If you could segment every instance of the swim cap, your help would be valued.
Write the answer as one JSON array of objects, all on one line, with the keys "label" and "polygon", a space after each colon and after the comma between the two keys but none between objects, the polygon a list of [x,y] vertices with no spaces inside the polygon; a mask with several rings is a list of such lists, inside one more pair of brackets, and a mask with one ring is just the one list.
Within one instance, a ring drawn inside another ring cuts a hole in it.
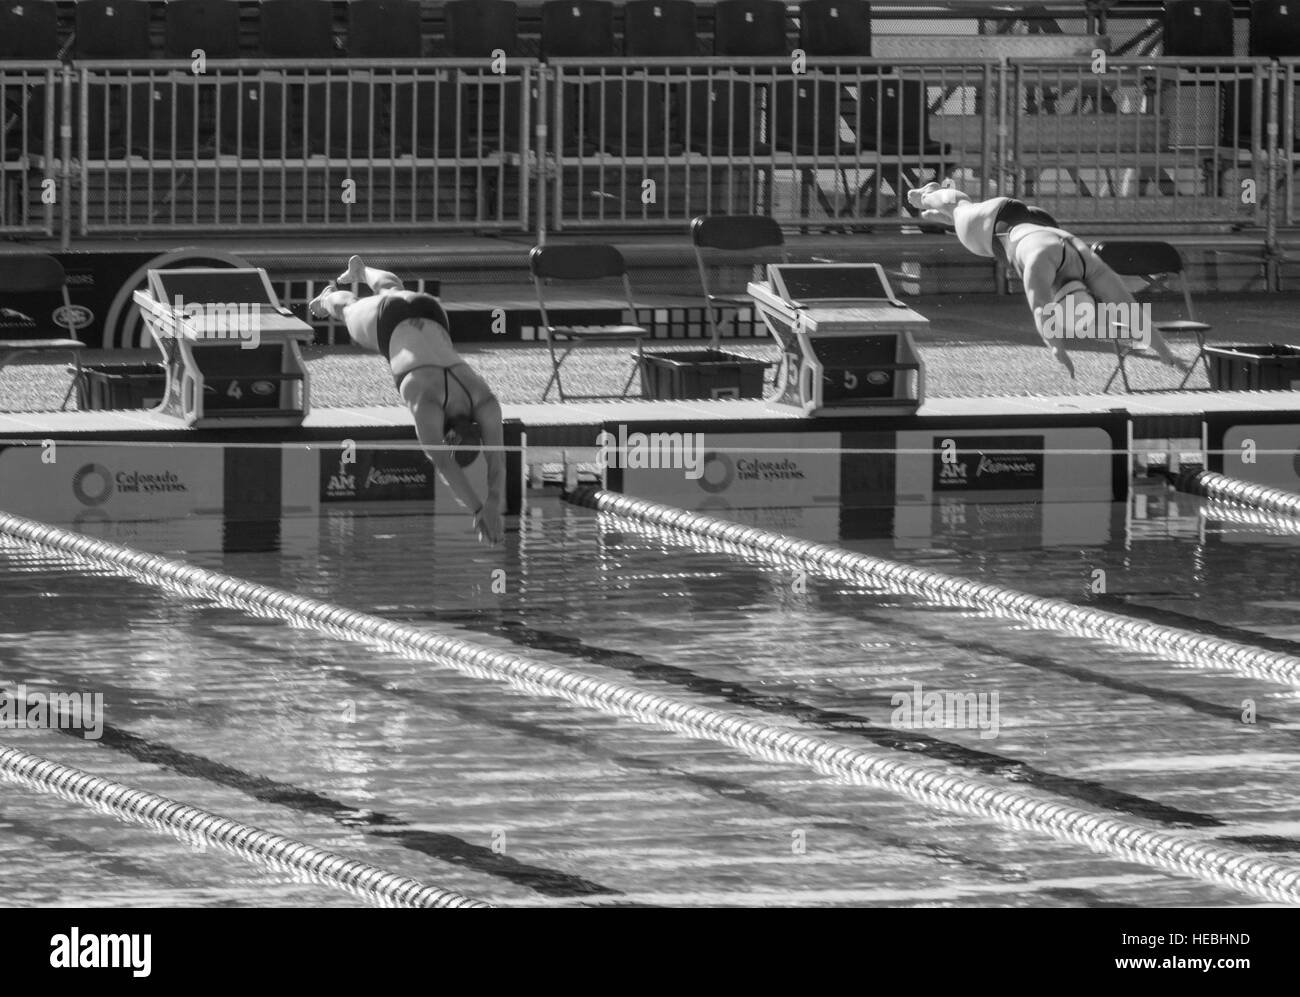
[{"label": "swim cap", "polygon": [[454,455],[457,464],[463,468],[472,464],[478,457],[482,444],[482,432],[477,422],[467,417],[460,417],[452,420],[444,435],[444,443],[455,448]]}]

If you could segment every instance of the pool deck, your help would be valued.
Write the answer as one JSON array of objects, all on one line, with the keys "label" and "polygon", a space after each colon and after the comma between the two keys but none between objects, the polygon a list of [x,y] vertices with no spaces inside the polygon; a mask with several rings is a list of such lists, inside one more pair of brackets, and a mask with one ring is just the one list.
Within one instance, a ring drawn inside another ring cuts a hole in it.
[{"label": "pool deck", "polygon": [[[758,400],[713,400],[667,401],[641,399],[504,404],[505,420],[518,422],[523,430],[557,427],[595,427],[613,424],[744,424],[783,421],[808,427],[855,422],[864,427],[902,420],[911,423],[973,419],[984,420],[1075,417],[1201,417],[1239,413],[1300,416],[1300,391],[1188,391],[1098,395],[937,398],[928,400],[913,413],[808,417],[790,408]],[[279,439],[334,438],[358,429],[371,437],[377,431],[407,437],[413,428],[410,413],[402,404],[317,408],[297,427],[268,427],[260,429],[189,429],[179,418],[153,411],[0,412],[0,438],[65,437],[113,438],[122,436],[192,434],[247,437],[272,431]]]}]

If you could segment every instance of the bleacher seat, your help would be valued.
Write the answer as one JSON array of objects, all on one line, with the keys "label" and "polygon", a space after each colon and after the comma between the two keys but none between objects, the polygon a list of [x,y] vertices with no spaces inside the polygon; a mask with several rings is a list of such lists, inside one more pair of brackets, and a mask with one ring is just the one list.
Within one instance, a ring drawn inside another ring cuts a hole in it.
[{"label": "bleacher seat", "polygon": [[869,57],[871,53],[871,7],[865,0],[805,0],[800,5],[800,45],[807,54],[821,56]]},{"label": "bleacher seat", "polygon": [[1234,52],[1233,32],[1234,22],[1231,0],[1170,0],[1165,5],[1163,17],[1163,51],[1166,56],[1202,57],[1231,57]]},{"label": "bleacher seat", "polygon": [[[177,153],[183,155],[195,148],[211,147],[216,115],[216,94],[220,92],[220,116],[223,122],[236,114],[238,93],[236,84],[213,87],[204,85],[207,81],[189,72],[180,72],[155,87],[155,156],[170,155],[170,138],[173,134],[172,123],[174,118]],[[195,50],[201,50],[207,59],[237,59],[240,54],[238,5],[225,0],[171,0],[164,9],[164,58],[190,61]]]},{"label": "bleacher seat", "polygon": [[[543,58],[610,58],[616,54],[615,34],[613,26],[614,4],[608,0],[547,0],[542,6],[541,52]],[[560,91],[561,122],[557,122],[561,140],[561,156],[588,155],[594,152],[601,132],[604,93],[602,83],[569,81],[567,77]]]},{"label": "bleacher seat", "polygon": [[[773,111],[773,131],[776,148],[803,156],[830,157],[854,154],[855,147],[841,140],[841,109],[845,94],[843,87],[832,79],[805,79],[778,85]],[[800,46],[809,57],[838,57],[871,58],[870,7],[862,0],[809,0],[800,6]]]},{"label": "bleacher seat", "polygon": [[354,0],[348,4],[348,28],[347,52],[350,58],[417,58],[422,55],[421,14],[419,0]]},{"label": "bleacher seat", "polygon": [[169,59],[190,59],[194,50],[202,50],[208,59],[234,59],[240,56],[239,19],[239,5],[228,0],[169,0],[164,9],[165,26],[164,41],[164,56]]},{"label": "bleacher seat", "polygon": [[[369,81],[353,87],[350,102],[346,84],[333,86],[331,131],[348,129],[347,106],[352,106],[351,147],[354,155],[384,157],[404,143],[393,134],[404,135],[408,144],[413,128],[418,135],[427,121],[432,129],[435,97],[451,88],[408,83],[409,73],[375,70],[358,78]],[[378,58],[419,59],[423,53],[419,0],[354,0],[348,7],[348,28],[347,53],[350,59]],[[417,122],[414,112],[417,105],[422,112]]]},{"label": "bleacher seat", "polygon": [[[111,86],[92,85],[89,92],[87,146],[89,159],[119,158],[129,150],[146,153],[150,148],[149,121],[154,89],[145,76],[130,84],[118,76]],[[75,9],[75,56],[80,59],[148,60],[152,57],[149,29],[151,9],[146,0],[80,0]]]},{"label": "bleacher seat", "polygon": [[519,55],[518,23],[518,6],[511,0],[448,0],[443,6],[445,26],[441,55],[453,58],[490,58],[495,51],[502,51],[509,59]]},{"label": "bleacher seat", "polygon": [[[675,73],[660,71],[650,73],[651,81],[629,80],[625,89],[616,85],[607,88],[606,135],[618,142],[607,140],[606,149],[631,156],[676,154],[684,144],[681,84],[670,82]],[[639,57],[693,57],[697,51],[697,9],[693,0],[630,0],[624,7],[624,55],[632,59]],[[626,135],[626,149],[621,147]]]},{"label": "bleacher seat", "polygon": [[60,47],[57,26],[57,8],[53,0],[3,0],[0,4],[0,58],[20,60],[47,60],[57,58]]},{"label": "bleacher seat", "polygon": [[[716,76],[710,81],[699,80],[691,85],[690,143],[698,151],[724,155],[766,151],[757,128],[758,86],[748,78],[753,75],[741,69],[728,76]],[[785,5],[779,0],[720,0],[715,6],[714,55],[728,57],[768,57],[789,55],[790,49],[785,30]]]},{"label": "bleacher seat", "polygon": [[[445,28],[438,55],[449,58],[483,60],[483,67],[476,71],[462,71],[459,76],[463,89],[441,88],[439,150],[456,150],[471,157],[489,154],[499,145],[508,151],[518,148],[522,104],[524,100],[521,79],[510,70],[511,61],[519,56],[518,7],[512,0],[449,0],[443,7]],[[498,53],[505,55],[507,72],[503,75],[492,73],[489,61]],[[421,154],[432,154],[426,141],[420,142]]]},{"label": "bleacher seat", "polygon": [[[57,27],[57,9],[53,0],[0,0],[0,59],[29,60],[51,60],[58,57],[60,46]],[[8,88],[0,112],[5,115],[0,127],[5,129],[3,144],[6,158],[16,159],[28,149],[41,149],[44,141],[46,87],[41,83],[33,82],[19,90],[16,86]],[[26,135],[21,134],[21,122],[26,119]]]},{"label": "bleacher seat", "polygon": [[[323,81],[306,85],[306,73],[301,70],[263,73],[260,81],[246,79],[241,97],[243,117],[242,147],[245,153],[260,154],[268,158],[325,152],[325,133],[327,89]],[[263,59],[330,59],[336,57],[331,4],[310,0],[264,0],[260,6],[259,53]],[[339,136],[331,136],[331,145],[339,142]]]},{"label": "bleacher seat", "polygon": [[[1250,6],[1249,56],[1278,59],[1300,56],[1300,3],[1295,0],[1254,0]],[[1295,93],[1284,84],[1279,87],[1279,145],[1285,134],[1286,121],[1294,121]],[[1252,91],[1248,86],[1239,98],[1236,115],[1239,125],[1234,131],[1238,134],[1249,134]],[[1300,129],[1293,124],[1293,151],[1300,151]]]}]

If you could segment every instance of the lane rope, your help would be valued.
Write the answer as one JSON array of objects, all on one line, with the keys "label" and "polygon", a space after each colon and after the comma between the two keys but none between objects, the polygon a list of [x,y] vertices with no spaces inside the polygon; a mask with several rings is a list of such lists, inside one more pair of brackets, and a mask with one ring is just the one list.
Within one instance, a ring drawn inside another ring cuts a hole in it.
[{"label": "lane rope", "polygon": [[496,680],[529,694],[555,697],[578,705],[731,747],[763,760],[800,765],[844,781],[883,789],[929,806],[987,818],[1017,831],[1029,830],[1063,842],[1082,845],[1100,854],[1167,872],[1179,873],[1268,900],[1300,905],[1300,868],[1252,853],[1147,826],[917,762],[898,752],[874,752],[813,736],[797,728],[779,726],[544,663],[82,535],[0,511],[0,535],[63,554],[75,561],[105,568],[183,595],[203,597],[250,614],[277,618],[336,637],[385,648],[450,667],[471,676]]},{"label": "lane rope", "polygon": [[867,581],[892,592],[917,595],[950,605],[971,607],[990,615],[1012,618],[1034,625],[1164,656],[1207,669],[1227,671],[1300,689],[1300,657],[1247,645],[1097,609],[964,578],[735,523],[596,488],[580,488],[569,494],[569,501],[643,525],[713,541],[768,563],[813,569],[832,578]]},{"label": "lane rope", "polygon": [[1263,512],[1300,519],[1300,494],[1266,485],[1244,481],[1213,472],[1203,470],[1198,472],[1179,476],[1175,482],[1178,490],[1205,497],[1216,501],[1233,503]]},{"label": "lane rope", "polygon": [[420,908],[470,908],[491,906],[485,902],[411,879],[279,834],[258,828],[146,791],[139,790],[12,747],[0,747],[0,779],[75,803],[149,829],[163,832],[192,846],[210,846],[276,872],[296,873],[322,885],[339,889],[381,906]]}]

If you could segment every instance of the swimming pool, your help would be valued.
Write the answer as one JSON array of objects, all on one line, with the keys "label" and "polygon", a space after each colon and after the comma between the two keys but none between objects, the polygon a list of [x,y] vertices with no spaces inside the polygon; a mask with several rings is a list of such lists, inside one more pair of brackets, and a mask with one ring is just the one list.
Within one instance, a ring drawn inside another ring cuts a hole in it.
[{"label": "swimming pool", "polygon": [[[98,742],[47,730],[4,730],[3,742],[498,904],[1222,905],[1254,902],[1236,893],[901,799],[547,699],[526,696],[438,667],[160,591],[20,547],[0,548],[0,650],[7,684],[103,692],[106,724]],[[114,524],[116,539],[239,576],[666,694],[908,757],[1198,838],[1282,858],[1300,848],[1295,691],[842,581],[752,563],[705,541],[694,545],[546,498],[533,502],[503,550],[481,549],[455,519],[354,509],[283,520],[265,551],[222,552],[223,523]],[[983,503],[963,521],[936,508],[929,537],[886,535],[844,542],[847,547],[1294,652],[1294,539],[1281,530],[1202,519],[1198,501],[1179,495],[1180,515],[1140,518],[1124,506],[1093,510],[1111,529],[1094,545],[1046,545],[1019,509]],[[11,869],[5,904],[355,904],[351,898],[208,851],[198,852],[55,800],[8,788],[0,804],[0,849]],[[895,717],[897,697],[927,690],[997,697],[996,725],[934,728]],[[878,526],[898,511],[857,512]],[[1243,701],[1254,701],[1255,723],[1242,723]]]}]

